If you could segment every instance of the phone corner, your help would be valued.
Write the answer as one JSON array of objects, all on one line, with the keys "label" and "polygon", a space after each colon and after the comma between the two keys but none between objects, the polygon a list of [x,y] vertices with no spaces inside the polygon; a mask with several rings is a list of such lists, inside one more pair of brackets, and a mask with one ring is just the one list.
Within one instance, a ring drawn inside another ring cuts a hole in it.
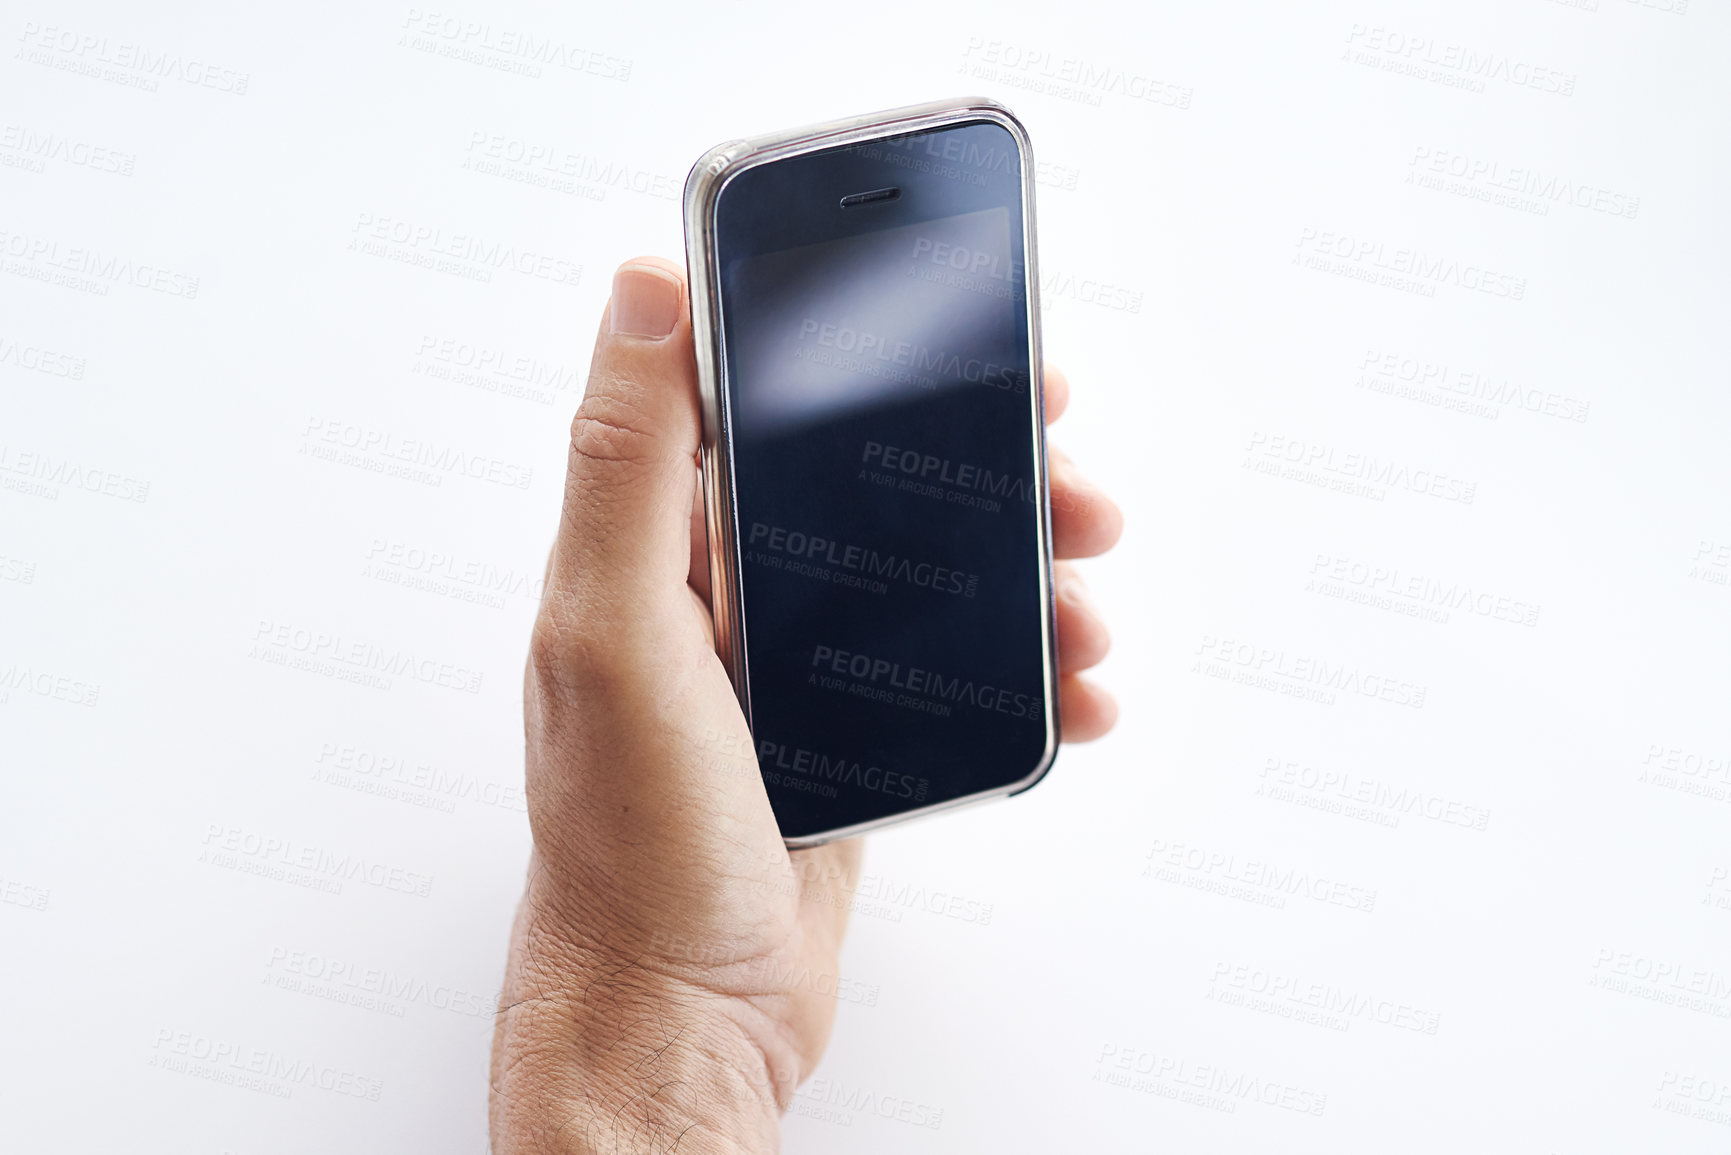
[{"label": "phone corner", "polygon": [[695,271],[715,202],[723,185],[739,170],[741,160],[753,152],[750,141],[736,138],[712,147],[700,156],[689,170],[684,187],[681,204],[689,268]]},{"label": "phone corner", "polygon": [[738,137],[713,146],[699,156],[688,172],[684,188],[685,199],[689,203],[695,194],[704,191],[726,173],[739,157],[750,150],[749,142]]},{"label": "phone corner", "polygon": [[1037,785],[1048,775],[1058,759],[1061,742],[1059,718],[1054,710],[1048,735],[1048,743],[1034,769],[1025,777],[1013,785],[1007,793],[1006,797],[1014,797],[1030,790]]},{"label": "phone corner", "polygon": [[995,98],[981,95],[963,98],[967,105],[992,114],[993,118],[1001,120],[1025,138],[1027,134],[1025,122],[1008,105]]}]

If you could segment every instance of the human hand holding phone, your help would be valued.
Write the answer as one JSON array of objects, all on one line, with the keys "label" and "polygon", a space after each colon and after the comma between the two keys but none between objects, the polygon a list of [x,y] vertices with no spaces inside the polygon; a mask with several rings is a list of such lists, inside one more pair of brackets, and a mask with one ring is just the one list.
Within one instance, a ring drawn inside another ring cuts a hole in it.
[{"label": "human hand holding phone", "polygon": [[[529,812],[535,847],[512,941],[493,1045],[489,1118],[495,1155],[602,1150],[774,1151],[781,1114],[822,1053],[845,982],[837,976],[837,956],[860,859],[858,838],[789,853],[765,793],[752,740],[727,672],[715,654],[697,460],[702,425],[684,275],[674,262],[641,257],[619,268],[601,327],[585,395],[573,421],[563,510],[531,643],[525,686]],[[1105,657],[1108,635],[1071,566],[1061,560],[1055,570],[1060,700],[1066,741],[1086,741],[1110,730],[1118,710],[1109,695],[1077,675]],[[1088,557],[1110,549],[1122,528],[1119,510],[1060,454],[1051,451],[1052,547],[1057,558]],[[1047,366],[1045,416],[1055,421],[1068,402],[1067,380]]]}]

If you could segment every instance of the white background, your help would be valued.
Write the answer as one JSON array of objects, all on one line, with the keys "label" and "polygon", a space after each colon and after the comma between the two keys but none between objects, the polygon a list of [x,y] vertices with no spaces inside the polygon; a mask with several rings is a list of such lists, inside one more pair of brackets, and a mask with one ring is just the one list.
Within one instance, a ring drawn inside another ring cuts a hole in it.
[{"label": "white background", "polygon": [[[842,969],[849,983],[827,1059],[785,1125],[788,1152],[1723,1151],[1731,1141],[1731,402],[1726,401],[1728,20],[1717,0],[1397,2],[969,6],[494,5],[442,10],[325,1],[287,5],[6,4],[0,107],[0,1149],[22,1152],[483,1152],[488,1018],[525,857],[519,676],[574,406],[613,265],[638,253],[681,254],[677,188],[702,149],[733,137],[966,92],[1002,98],[1026,120],[1043,166],[1038,207],[1048,350],[1076,384],[1054,438],[1126,507],[1124,544],[1086,569],[1117,640],[1102,673],[1125,707],[1112,738],[1068,753],[1034,794],[873,838]],[[321,643],[428,670],[361,685],[341,662],[305,661]],[[458,451],[484,475],[388,473],[393,453]],[[276,1077],[240,1087],[231,1057],[260,1055]],[[527,36],[557,53],[522,72]]]}]

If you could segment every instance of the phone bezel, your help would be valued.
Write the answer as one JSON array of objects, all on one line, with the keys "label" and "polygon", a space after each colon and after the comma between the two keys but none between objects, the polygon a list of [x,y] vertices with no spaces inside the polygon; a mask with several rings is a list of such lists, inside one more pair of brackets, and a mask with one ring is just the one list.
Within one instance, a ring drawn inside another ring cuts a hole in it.
[{"label": "phone bezel", "polygon": [[752,717],[739,572],[740,545],[737,528],[720,297],[720,272],[716,239],[716,204],[729,181],[748,169],[818,151],[980,121],[996,123],[1011,133],[1020,154],[1027,321],[1031,374],[1039,387],[1030,390],[1036,449],[1035,472],[1041,498],[1038,522],[1044,689],[1048,723],[1046,744],[1036,768],[1021,779],[981,792],[810,835],[783,839],[790,848],[809,847],[1028,790],[1045,776],[1055,760],[1060,739],[1052,569],[1051,521],[1044,411],[1043,366],[1039,316],[1033,157],[1026,129],[1007,107],[986,97],[968,97],[905,107],[721,144],[705,153],[692,168],[685,186],[684,209],[690,305],[703,424],[702,458],[716,651],[728,673],[749,724]]}]

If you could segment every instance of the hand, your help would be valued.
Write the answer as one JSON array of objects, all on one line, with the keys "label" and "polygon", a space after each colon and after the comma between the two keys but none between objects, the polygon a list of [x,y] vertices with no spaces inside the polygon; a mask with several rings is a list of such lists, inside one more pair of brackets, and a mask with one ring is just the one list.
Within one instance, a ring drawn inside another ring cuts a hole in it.
[{"label": "hand", "polygon": [[[790,854],[785,850],[758,771],[750,733],[714,647],[697,457],[701,424],[683,274],[670,262],[645,257],[620,267],[599,335],[587,390],[573,421],[563,513],[531,642],[525,689],[528,800],[535,849],[516,922],[493,1047],[490,1113],[494,1155],[589,1151],[774,1151],[782,1112],[823,1051],[834,1018],[837,956],[862,850],[857,839]],[[1055,580],[1063,737],[1088,741],[1112,727],[1117,707],[1106,693],[1076,675],[1105,655],[1108,637],[1070,564],[1059,561]],[[1115,506],[1055,451],[1051,455],[1054,548],[1062,559],[1099,554],[1116,542],[1122,520]],[[1069,392],[1063,375],[1046,369],[1046,418],[1061,414]]]}]

